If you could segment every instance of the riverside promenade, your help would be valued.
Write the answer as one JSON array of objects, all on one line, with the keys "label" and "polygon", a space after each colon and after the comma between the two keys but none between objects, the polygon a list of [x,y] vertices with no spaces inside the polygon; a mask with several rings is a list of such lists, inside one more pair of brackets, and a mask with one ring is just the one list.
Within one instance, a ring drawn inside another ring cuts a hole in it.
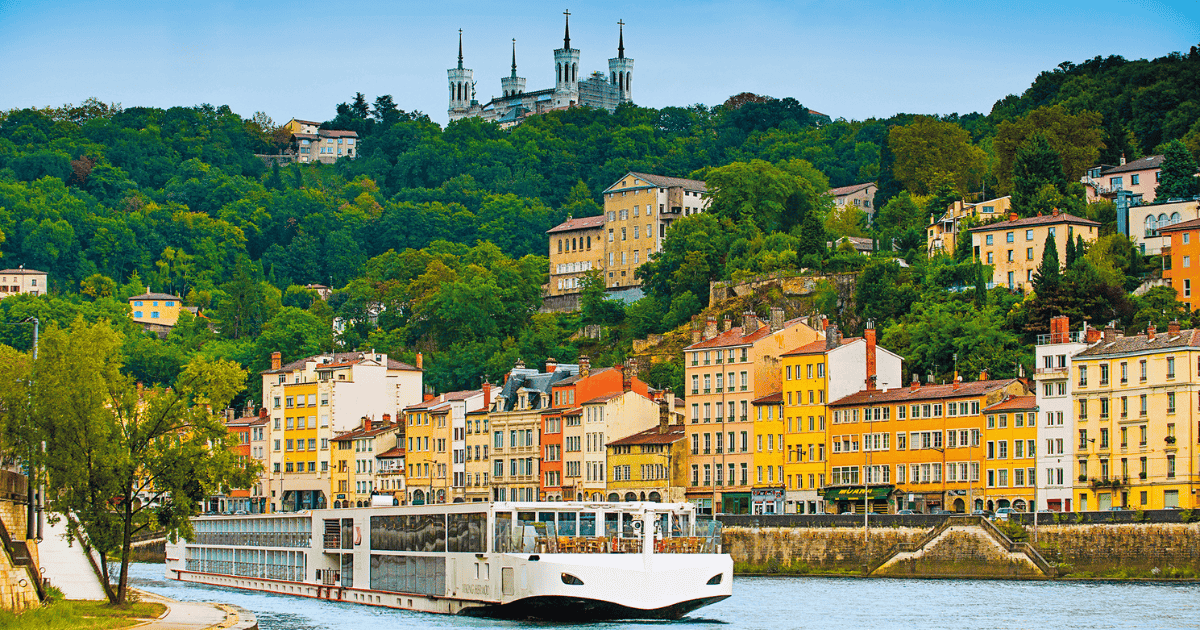
[{"label": "riverside promenade", "polygon": [[252,613],[239,607],[223,604],[192,602],[183,602],[138,589],[137,592],[142,601],[160,603],[167,607],[167,611],[158,619],[136,626],[140,630],[207,630],[211,629],[234,630],[257,630],[258,626],[256,618]]}]

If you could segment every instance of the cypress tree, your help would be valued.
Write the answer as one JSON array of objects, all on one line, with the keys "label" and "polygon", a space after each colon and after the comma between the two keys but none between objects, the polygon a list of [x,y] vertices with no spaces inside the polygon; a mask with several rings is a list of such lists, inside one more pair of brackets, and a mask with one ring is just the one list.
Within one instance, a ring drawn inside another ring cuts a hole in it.
[{"label": "cypress tree", "polygon": [[1068,227],[1068,236],[1066,244],[1065,261],[1065,268],[1068,269],[1072,268],[1077,258],[1077,254],[1075,246],[1075,241],[1073,233],[1073,228]]},{"label": "cypress tree", "polygon": [[1045,244],[1042,261],[1033,277],[1033,289],[1039,296],[1058,288],[1061,280],[1060,261],[1058,253],[1057,244],[1053,235],[1048,235]]}]

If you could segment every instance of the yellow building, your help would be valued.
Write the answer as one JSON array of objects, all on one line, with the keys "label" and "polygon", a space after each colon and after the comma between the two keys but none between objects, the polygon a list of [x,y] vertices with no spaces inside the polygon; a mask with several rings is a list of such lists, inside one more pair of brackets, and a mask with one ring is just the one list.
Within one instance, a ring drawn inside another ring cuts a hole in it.
[{"label": "yellow building", "polygon": [[1011,396],[984,409],[986,424],[983,433],[983,442],[985,457],[984,465],[985,509],[992,510],[1010,507],[1018,511],[1030,511],[1035,504],[1037,429],[1037,415],[1038,409],[1035,396]]},{"label": "yellow building", "polygon": [[1124,336],[1110,328],[1105,330],[1100,342],[1073,356],[1075,383],[1077,480],[1074,488],[1080,512],[1119,506],[1133,509],[1196,508],[1200,477],[1195,471],[1198,414],[1196,402],[1200,389],[1200,377],[1193,366],[1200,365],[1200,329],[1181,330],[1174,322],[1163,335],[1151,328],[1144,335]]},{"label": "yellow building", "polygon": [[548,291],[549,296],[576,294],[581,293],[583,279],[589,271],[603,270],[605,254],[604,232],[605,216],[594,216],[593,217],[571,218],[548,231],[550,267]]},{"label": "yellow building", "polygon": [[660,249],[668,228],[678,218],[705,211],[710,203],[706,185],[703,181],[634,172],[628,172],[603,192],[605,255],[604,267],[607,288],[616,288],[640,286],[641,282],[635,275],[636,269]]},{"label": "yellow building", "polygon": [[1028,290],[1032,287],[1033,275],[1040,266],[1047,238],[1053,237],[1057,247],[1060,265],[1065,266],[1066,239],[1081,236],[1085,242],[1094,242],[1099,236],[1100,223],[1056,211],[1050,215],[1022,218],[1013,213],[1008,220],[973,228],[971,234],[974,257],[993,269],[992,284],[1014,290],[1019,289]]},{"label": "yellow building", "polygon": [[671,413],[669,425],[665,413],[659,425],[611,442],[606,445],[609,472],[607,488],[611,499],[614,493],[620,501],[683,502],[687,483],[686,474],[687,438],[681,416]]},{"label": "yellow building", "polygon": [[492,441],[488,411],[486,407],[490,407],[490,397],[491,385],[484,382],[484,390],[487,394],[484,409],[468,412],[466,416],[467,429],[465,439],[465,447],[466,459],[465,463],[466,485],[464,496],[465,502],[481,502],[490,500],[490,474],[491,470],[489,450]]},{"label": "yellow building", "polygon": [[316,382],[302,382],[285,385],[282,424],[282,430],[273,431],[277,441],[276,450],[280,451],[282,467],[280,479],[280,489],[282,493],[281,510],[286,511],[326,507],[324,490],[329,484],[322,478],[328,475],[328,460],[317,455],[327,453],[329,446],[327,439],[319,441],[318,428],[318,387]]},{"label": "yellow building", "polygon": [[986,222],[1009,214],[1011,209],[1011,197],[1007,196],[979,203],[967,203],[957,201],[948,206],[945,213],[939,217],[931,218],[931,223],[927,228],[927,237],[928,255],[931,257],[941,253],[952,257],[960,234],[968,218],[978,222]]},{"label": "yellow building", "polygon": [[388,418],[382,423],[373,422],[365,417],[359,427],[352,431],[335,436],[332,440],[331,458],[336,468],[329,474],[334,508],[371,507],[373,494],[392,494],[383,492],[379,480],[380,466],[376,456],[387,452],[396,447],[401,426]]},{"label": "yellow building", "polygon": [[[411,505],[423,505],[429,503],[445,503],[449,483],[447,478],[448,458],[447,445],[451,437],[448,405],[432,397],[419,404],[405,408],[406,485]],[[439,493],[442,499],[438,500]]]},{"label": "yellow building", "polygon": [[778,391],[753,400],[751,404],[755,423],[754,430],[755,439],[753,458],[754,481],[751,490],[751,514],[776,514],[784,512],[785,499],[784,472],[784,456],[785,444],[782,394]]},{"label": "yellow building", "polygon": [[132,318],[135,322],[145,325],[174,326],[177,322],[182,305],[180,297],[169,294],[157,293],[146,293],[128,298]]}]

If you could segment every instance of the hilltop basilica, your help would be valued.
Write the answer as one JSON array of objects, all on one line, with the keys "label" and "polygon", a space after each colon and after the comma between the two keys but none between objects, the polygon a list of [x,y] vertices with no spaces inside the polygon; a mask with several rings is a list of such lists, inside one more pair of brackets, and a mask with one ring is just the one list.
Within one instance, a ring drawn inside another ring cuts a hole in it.
[{"label": "hilltop basilica", "polygon": [[503,128],[518,124],[525,116],[580,105],[606,109],[611,112],[622,102],[631,102],[631,85],[634,60],[626,57],[623,42],[623,22],[619,22],[618,56],[608,60],[609,76],[597,71],[582,80],[579,75],[580,50],[571,47],[569,28],[569,11],[565,11],[566,21],[563,47],[554,51],[556,83],[554,88],[526,92],[526,78],[517,76],[515,39],[510,76],[501,78],[502,96],[494,98],[482,105],[476,100],[473,70],[464,68],[463,62],[461,29],[457,67],[448,70],[449,90],[449,120],[453,121],[467,117],[478,117],[499,123]]}]

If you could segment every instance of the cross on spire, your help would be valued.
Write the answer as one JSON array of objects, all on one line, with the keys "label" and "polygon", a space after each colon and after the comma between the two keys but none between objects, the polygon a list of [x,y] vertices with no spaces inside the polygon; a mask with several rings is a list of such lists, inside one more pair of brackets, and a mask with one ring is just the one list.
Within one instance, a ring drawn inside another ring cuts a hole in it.
[{"label": "cross on spire", "polygon": [[516,78],[516,73],[517,67],[515,55],[515,37],[512,41],[513,44],[512,63],[511,67],[512,73],[511,77]]},{"label": "cross on spire", "polygon": [[568,9],[563,12],[566,17],[566,22],[564,40],[564,49],[570,50],[571,46],[570,46],[569,23],[569,17],[570,13]]},{"label": "cross on spire", "polygon": [[618,58],[623,59],[625,58],[623,40],[623,26],[624,24],[623,19],[618,21],[620,31],[618,51]]},{"label": "cross on spire", "polygon": [[463,69],[463,63],[462,40],[462,30],[460,27],[459,32],[459,40],[458,63],[458,69]]}]

